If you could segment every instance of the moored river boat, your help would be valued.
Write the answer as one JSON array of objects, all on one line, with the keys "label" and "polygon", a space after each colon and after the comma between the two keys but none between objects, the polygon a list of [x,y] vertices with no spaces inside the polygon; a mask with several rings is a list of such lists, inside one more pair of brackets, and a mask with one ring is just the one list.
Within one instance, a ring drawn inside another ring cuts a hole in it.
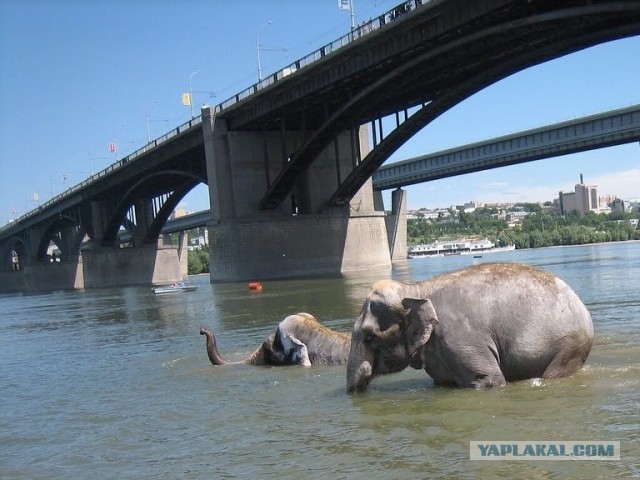
[{"label": "moored river boat", "polygon": [[431,244],[424,244],[408,247],[408,258],[426,258],[456,255],[467,255],[471,254],[477,257],[482,254],[487,253],[503,252],[515,250],[515,245],[500,247],[496,247],[494,243],[486,238],[482,240],[471,240],[461,239],[453,241],[440,243],[437,241]]}]

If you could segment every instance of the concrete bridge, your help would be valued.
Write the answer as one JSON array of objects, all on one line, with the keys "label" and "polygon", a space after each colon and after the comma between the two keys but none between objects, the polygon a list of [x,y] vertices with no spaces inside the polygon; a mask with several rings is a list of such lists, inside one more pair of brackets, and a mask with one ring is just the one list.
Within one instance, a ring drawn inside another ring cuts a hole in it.
[{"label": "concrete bridge", "polygon": [[[381,166],[372,176],[372,185],[375,193],[450,176],[459,175],[494,168],[548,158],[553,158],[568,154],[634,142],[640,142],[640,105],[631,106],[536,128],[416,157]],[[206,210],[167,221],[162,233],[177,233],[209,225],[210,211]]]},{"label": "concrete bridge", "polygon": [[[390,266],[393,256],[404,255],[402,216],[403,194],[397,191],[391,219],[375,208],[371,176],[397,148],[436,117],[479,90],[521,69],[601,43],[640,33],[640,3],[636,1],[572,0],[430,0],[409,0],[213,108],[204,108],[200,118],[181,126],[128,157],[102,175],[94,177],[0,231],[3,260],[0,287],[23,284],[20,288],[74,288],[81,268],[85,288],[124,284],[159,283],[178,276],[176,251],[158,245],[159,234],[171,211],[196,184],[208,183],[212,213],[209,225],[212,282],[342,273],[375,266]],[[58,264],[68,269],[54,283],[45,249],[53,241],[63,254]],[[121,227],[131,231],[131,248],[118,248],[117,239]],[[80,264],[80,245],[88,238],[90,247],[83,251]],[[20,271],[10,272],[16,254]]]}]

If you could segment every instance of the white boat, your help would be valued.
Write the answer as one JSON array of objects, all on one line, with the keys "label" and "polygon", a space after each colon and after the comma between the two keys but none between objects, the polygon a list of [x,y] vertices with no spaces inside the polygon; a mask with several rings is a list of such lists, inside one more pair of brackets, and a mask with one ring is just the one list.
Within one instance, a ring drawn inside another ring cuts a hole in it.
[{"label": "white boat", "polygon": [[184,283],[177,284],[169,285],[154,287],[152,289],[155,295],[162,295],[176,293],[192,291],[196,290],[199,287],[191,285],[187,285]]},{"label": "white boat", "polygon": [[431,244],[422,244],[414,246],[408,248],[408,258],[422,258],[437,257],[453,255],[465,255],[472,254],[478,258],[480,254],[510,251],[515,250],[515,245],[503,247],[496,247],[494,243],[485,238],[484,240],[478,240],[474,241],[462,239],[443,243],[436,242]]}]

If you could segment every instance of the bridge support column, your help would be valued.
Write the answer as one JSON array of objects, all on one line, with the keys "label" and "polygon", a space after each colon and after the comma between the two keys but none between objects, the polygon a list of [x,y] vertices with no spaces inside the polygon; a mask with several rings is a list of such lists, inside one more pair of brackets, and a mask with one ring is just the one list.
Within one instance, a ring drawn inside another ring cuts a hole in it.
[{"label": "bridge support column", "polygon": [[208,109],[202,108],[204,139],[209,183],[212,219],[208,225],[211,281],[242,281],[322,275],[336,275],[374,267],[392,268],[383,213],[374,209],[372,181],[368,181],[346,207],[329,207],[328,202],[338,186],[338,180],[346,178],[359,154],[364,157],[368,151],[368,131],[363,127],[354,137],[346,131],[324,150],[294,187],[286,200],[274,211],[260,211],[259,206],[271,180],[275,179],[291,154],[296,151],[302,139],[300,132],[228,132],[224,120],[214,122]]},{"label": "bridge support column", "polygon": [[179,233],[179,240],[178,253],[180,265],[180,269],[181,275],[184,280],[188,275],[188,237],[187,232],[183,231]]},{"label": "bridge support column", "polygon": [[100,245],[103,239],[104,235],[104,206],[103,202],[97,201],[91,201],[91,229],[93,233],[92,238],[92,243],[96,245]]},{"label": "bridge support column", "polygon": [[143,247],[135,248],[102,248],[83,250],[83,256],[85,289],[98,288],[117,287],[131,285],[154,285],[167,284],[182,281],[177,247],[171,246],[157,247],[153,245]]},{"label": "bridge support column", "polygon": [[406,191],[399,188],[392,192],[392,214],[386,217],[387,227],[387,233],[392,262],[407,260],[407,226]]},{"label": "bridge support column", "polygon": [[24,266],[20,271],[0,272],[0,292],[4,293],[21,292],[37,292],[59,290],[76,290],[84,288],[84,283],[83,260],[81,255],[67,258],[59,262],[32,262]]},{"label": "bridge support column", "polygon": [[371,212],[365,215],[351,216],[346,211],[332,213],[294,216],[286,218],[265,217],[249,221],[239,221],[209,226],[211,281],[231,281],[268,279],[322,275],[337,275],[373,267],[390,267],[389,251],[379,247],[387,244],[383,213]]},{"label": "bridge support column", "polygon": [[138,247],[142,245],[146,236],[149,225],[152,223],[153,219],[152,203],[150,199],[139,199],[135,202],[136,224],[136,228],[132,240],[134,247]]}]

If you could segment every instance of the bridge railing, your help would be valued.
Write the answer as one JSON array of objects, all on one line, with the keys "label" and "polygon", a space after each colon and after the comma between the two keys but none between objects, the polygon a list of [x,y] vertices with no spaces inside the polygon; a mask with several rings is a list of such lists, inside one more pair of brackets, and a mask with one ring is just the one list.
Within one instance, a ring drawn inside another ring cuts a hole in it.
[{"label": "bridge railing", "polygon": [[[217,114],[252,95],[301,69],[314,63],[330,53],[334,52],[358,39],[399,18],[405,14],[430,2],[432,0],[409,0],[399,4],[385,13],[356,27],[347,34],[325,45],[313,52],[270,75],[262,80],[231,97],[214,107],[215,114]],[[172,130],[112,164],[103,170],[92,175],[82,182],[57,195],[35,209],[26,213],[12,222],[0,228],[0,233],[29,218],[36,215],[62,199],[82,189],[91,183],[116,170],[145,153],[202,122],[201,116],[198,116]]]},{"label": "bridge railing", "polygon": [[273,84],[277,81],[319,60],[330,53],[334,52],[358,39],[399,18],[405,14],[430,2],[432,0],[409,0],[399,4],[385,13],[358,26],[348,33],[333,41],[321,47],[313,52],[270,75],[264,79],[227,99],[215,107],[216,114],[249,97],[255,93]]},{"label": "bridge railing", "polygon": [[107,175],[123,167],[124,165],[170,139],[186,131],[203,121],[200,115],[183,124],[173,129],[167,133],[117,161],[97,173],[91,175],[83,181],[71,187],[13,221],[4,226],[0,227],[0,233],[10,228],[15,224],[19,223],[38,214],[59,201],[81,190],[90,184]]}]

